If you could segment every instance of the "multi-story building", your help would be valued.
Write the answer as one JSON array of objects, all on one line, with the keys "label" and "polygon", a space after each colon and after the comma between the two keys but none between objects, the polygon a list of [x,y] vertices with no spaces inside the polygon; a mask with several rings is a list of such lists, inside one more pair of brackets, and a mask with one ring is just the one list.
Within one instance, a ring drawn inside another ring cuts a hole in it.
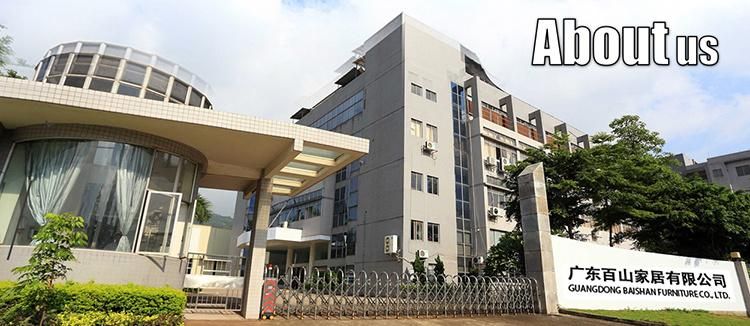
[{"label": "multi-story building", "polygon": [[[282,267],[319,267],[400,272],[411,268],[409,263],[420,253],[427,257],[427,264],[432,265],[438,256],[444,261],[447,273],[470,273],[476,257],[484,256],[488,248],[516,225],[507,221],[503,207],[508,191],[504,186],[504,167],[525,158],[524,152],[530,148],[539,148],[551,141],[555,132],[568,134],[570,150],[589,146],[589,137],[583,132],[506,92],[489,78],[476,55],[460,44],[402,13],[358,47],[337,83],[338,88],[310,109],[302,108],[291,117],[299,124],[367,138],[371,141],[369,155],[343,169],[304,195],[277,201],[271,214],[273,228],[292,230],[308,241],[269,241],[269,262]],[[385,254],[385,236],[397,235],[397,254]]]},{"label": "multi-story building", "polygon": [[699,163],[683,154],[674,155],[678,162],[678,171],[684,175],[689,176],[697,176],[709,182],[719,184],[727,187],[735,191],[750,191],[750,150],[708,158],[705,162]]}]

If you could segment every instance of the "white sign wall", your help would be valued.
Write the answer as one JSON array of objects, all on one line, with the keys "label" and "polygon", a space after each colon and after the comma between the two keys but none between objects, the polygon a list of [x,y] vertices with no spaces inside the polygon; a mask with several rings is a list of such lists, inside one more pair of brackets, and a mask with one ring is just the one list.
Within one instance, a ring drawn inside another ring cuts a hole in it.
[{"label": "white sign wall", "polygon": [[733,262],[703,259],[643,252],[611,247],[552,236],[552,243],[559,305],[563,308],[594,309],[662,309],[671,308],[734,312],[745,312],[745,307]]}]

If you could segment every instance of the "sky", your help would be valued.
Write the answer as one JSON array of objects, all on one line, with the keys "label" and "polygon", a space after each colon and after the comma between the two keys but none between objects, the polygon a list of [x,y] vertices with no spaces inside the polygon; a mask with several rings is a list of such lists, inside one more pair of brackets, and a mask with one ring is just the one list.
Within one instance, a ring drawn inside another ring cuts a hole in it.
[{"label": "sky", "polygon": [[[207,1],[174,0],[170,1],[49,1],[3,0],[0,4],[0,23],[14,39],[15,56],[34,64],[54,45],[75,40],[102,41],[125,45],[160,55],[189,69],[212,85],[214,109],[285,121],[299,108],[315,104],[338,76],[334,71],[351,56],[353,50],[402,11],[456,40],[476,53],[496,84],[512,94],[590,134],[606,130],[610,120],[626,114],[637,114],[667,141],[665,151],[685,154],[701,161],[713,156],[750,149],[750,65],[745,60],[750,57],[750,23],[750,1],[388,1]],[[673,62],[671,66],[629,67],[619,64],[609,67],[539,67],[530,65],[537,18],[572,18],[594,30],[600,26],[646,26],[655,21],[666,21],[670,31],[668,50],[673,57],[675,35],[712,35],[718,38],[719,64],[708,67],[682,67]],[[201,190],[213,202],[217,213],[229,215],[233,212],[234,195],[218,191]],[[21,72],[30,73],[28,69],[17,67]]]}]

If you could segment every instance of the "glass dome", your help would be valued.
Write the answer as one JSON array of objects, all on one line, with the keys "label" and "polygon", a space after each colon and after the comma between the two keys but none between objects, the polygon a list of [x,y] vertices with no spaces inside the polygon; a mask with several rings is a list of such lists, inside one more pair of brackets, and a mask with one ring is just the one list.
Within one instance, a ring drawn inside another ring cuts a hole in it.
[{"label": "glass dome", "polygon": [[182,104],[209,109],[213,109],[211,102],[208,98],[212,92],[210,86],[202,79],[185,68],[158,56],[127,47],[100,42],[84,42],[80,41],[61,44],[50,49],[42,60],[36,65],[34,77],[36,81],[88,89],[166,102]]}]

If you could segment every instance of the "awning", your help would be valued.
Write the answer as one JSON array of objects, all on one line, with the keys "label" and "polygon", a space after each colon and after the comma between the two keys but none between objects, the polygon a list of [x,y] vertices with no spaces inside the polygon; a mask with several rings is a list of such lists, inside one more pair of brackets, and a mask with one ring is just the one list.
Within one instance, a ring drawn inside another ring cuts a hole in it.
[{"label": "awning", "polygon": [[235,114],[96,91],[18,79],[0,77],[0,123],[7,129],[46,124],[83,124],[124,128],[163,137],[191,147],[204,154],[207,159],[205,174],[198,184],[202,187],[251,192],[260,178],[272,178],[274,194],[295,195],[367,153],[369,142],[364,139],[284,122],[272,121]]}]

